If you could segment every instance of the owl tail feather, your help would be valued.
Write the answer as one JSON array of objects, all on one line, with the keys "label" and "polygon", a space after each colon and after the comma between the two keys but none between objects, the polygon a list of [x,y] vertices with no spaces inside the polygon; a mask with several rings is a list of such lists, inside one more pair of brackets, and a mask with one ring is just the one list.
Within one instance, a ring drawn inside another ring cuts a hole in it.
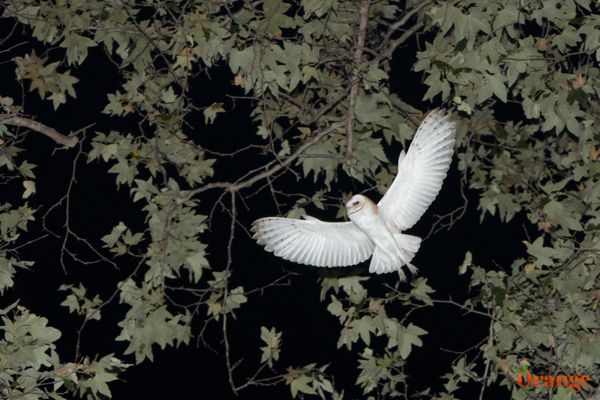
[{"label": "owl tail feather", "polygon": [[401,281],[405,281],[406,277],[401,268],[405,264],[413,275],[418,272],[417,268],[413,265],[409,263],[414,257],[420,246],[421,240],[419,237],[400,233],[393,234],[396,245],[396,253],[393,258],[379,247],[375,248],[369,269],[370,272],[379,274],[397,271]]}]

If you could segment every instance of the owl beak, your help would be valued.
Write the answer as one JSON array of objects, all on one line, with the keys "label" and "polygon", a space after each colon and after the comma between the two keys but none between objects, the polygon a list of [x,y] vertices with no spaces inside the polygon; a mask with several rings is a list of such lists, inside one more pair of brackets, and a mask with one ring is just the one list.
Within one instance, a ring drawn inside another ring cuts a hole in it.
[{"label": "owl beak", "polygon": [[362,205],[358,204],[359,205],[354,205],[350,202],[346,203],[346,206],[348,214],[352,214],[358,211],[362,208]]}]

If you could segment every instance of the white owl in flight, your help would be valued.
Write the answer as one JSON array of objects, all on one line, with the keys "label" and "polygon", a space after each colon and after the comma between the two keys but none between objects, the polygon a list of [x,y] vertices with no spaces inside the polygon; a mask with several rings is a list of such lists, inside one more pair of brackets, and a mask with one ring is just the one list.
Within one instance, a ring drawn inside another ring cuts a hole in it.
[{"label": "white owl in flight", "polygon": [[345,204],[350,222],[326,222],[307,216],[303,220],[278,217],[269,217],[256,220],[251,227],[257,242],[276,255],[290,261],[321,267],[339,267],[356,265],[372,257],[368,271],[379,274],[398,271],[401,280],[407,279],[401,267],[405,265],[414,274],[418,270],[410,263],[420,246],[421,238],[403,233],[417,222],[438,194],[451,163],[455,138],[455,123],[450,121],[450,116],[441,110],[435,110],[428,115],[418,129],[408,151],[401,151],[398,162],[398,173],[390,187],[378,204],[363,195],[355,195]]}]

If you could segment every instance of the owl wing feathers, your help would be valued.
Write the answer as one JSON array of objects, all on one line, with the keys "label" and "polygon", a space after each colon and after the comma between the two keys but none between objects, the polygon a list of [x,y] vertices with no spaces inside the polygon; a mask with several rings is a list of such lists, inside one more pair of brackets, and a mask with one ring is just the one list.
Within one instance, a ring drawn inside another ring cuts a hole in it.
[{"label": "owl wing feathers", "polygon": [[269,217],[256,220],[252,226],[253,236],[259,244],[264,245],[266,250],[272,252],[276,255],[290,261],[321,267],[338,267],[356,265],[366,260],[372,255],[375,245],[364,233],[351,222],[325,222],[312,217],[304,220],[275,217]]},{"label": "owl wing feathers", "polygon": [[398,163],[398,173],[388,190],[378,204],[380,213],[385,220],[392,223],[399,231],[403,231],[413,226],[420,218],[433,201],[439,192],[452,160],[453,150],[455,139],[455,123],[450,121],[450,115],[441,110],[435,110],[429,114],[419,127],[407,153],[403,151],[400,155]]}]

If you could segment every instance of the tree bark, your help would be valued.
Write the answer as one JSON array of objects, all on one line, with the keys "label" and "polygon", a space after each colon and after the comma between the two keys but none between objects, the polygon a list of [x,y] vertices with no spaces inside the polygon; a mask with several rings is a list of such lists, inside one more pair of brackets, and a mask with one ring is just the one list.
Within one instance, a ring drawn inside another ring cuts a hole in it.
[{"label": "tree bark", "polygon": [[62,134],[56,130],[41,123],[21,116],[16,116],[7,115],[0,117],[0,121],[5,124],[8,125],[26,128],[44,135],[50,138],[56,142],[68,148],[72,148],[78,144],[79,140],[76,136],[69,136]]}]

